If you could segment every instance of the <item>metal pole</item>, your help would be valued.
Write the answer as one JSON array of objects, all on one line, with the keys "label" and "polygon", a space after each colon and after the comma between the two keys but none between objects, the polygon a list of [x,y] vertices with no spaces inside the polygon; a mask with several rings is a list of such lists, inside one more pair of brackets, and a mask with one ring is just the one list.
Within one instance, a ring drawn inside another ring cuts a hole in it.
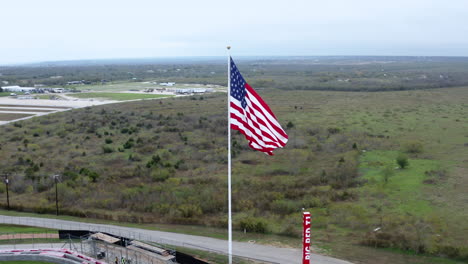
[{"label": "metal pole", "polygon": [[54,175],[55,187],[56,208],[56,213],[57,217],[59,215],[58,200],[58,190],[57,185],[58,179],[58,175]]},{"label": "metal pole", "polygon": [[9,195],[9,183],[8,174],[6,174],[5,177],[6,192],[7,196],[7,210],[10,210]]},{"label": "metal pole", "polygon": [[231,194],[231,124],[230,117],[231,113],[230,108],[230,100],[231,80],[230,82],[231,76],[231,58],[229,52],[231,47],[227,45],[228,57],[228,80],[227,95],[228,101],[227,99],[228,115],[228,153],[228,254],[229,264],[232,264],[232,225]]}]

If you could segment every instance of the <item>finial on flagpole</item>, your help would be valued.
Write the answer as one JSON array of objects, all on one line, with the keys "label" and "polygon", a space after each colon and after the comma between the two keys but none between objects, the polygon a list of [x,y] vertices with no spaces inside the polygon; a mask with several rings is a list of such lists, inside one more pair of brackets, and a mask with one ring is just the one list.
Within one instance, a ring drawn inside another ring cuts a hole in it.
[{"label": "finial on flagpole", "polygon": [[231,48],[231,46],[227,46],[227,49],[230,50]]}]

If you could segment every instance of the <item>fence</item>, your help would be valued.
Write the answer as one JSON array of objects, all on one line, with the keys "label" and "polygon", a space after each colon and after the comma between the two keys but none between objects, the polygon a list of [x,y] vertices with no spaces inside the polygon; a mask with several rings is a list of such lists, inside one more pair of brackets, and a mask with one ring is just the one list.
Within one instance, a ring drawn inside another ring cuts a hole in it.
[{"label": "fence", "polygon": [[[215,253],[215,254],[227,256],[225,252],[218,250],[180,241],[164,239],[148,232],[142,232],[135,228],[115,226],[100,224],[76,222],[54,219],[45,219],[30,217],[16,217],[0,215],[0,224],[11,224],[18,225],[42,227],[60,230],[86,230],[94,232],[105,232],[116,236],[128,238],[132,240],[146,241],[158,244],[159,246],[171,251],[176,252],[176,247],[182,247]],[[61,243],[42,243],[38,237],[30,239],[33,247],[46,247],[50,244],[50,248],[66,247],[83,253],[96,258],[98,253],[104,252],[106,262],[111,263],[115,263],[115,257],[119,259],[128,257],[132,264],[136,263],[147,264],[160,264],[153,260],[140,256],[132,250],[124,247],[120,249],[113,248],[110,244],[106,244],[98,242],[80,241]],[[237,264],[246,263],[263,263],[278,264],[277,262],[273,262],[252,258],[241,256],[233,256],[233,262]],[[18,247],[25,242],[23,240],[13,239],[11,247]]]}]

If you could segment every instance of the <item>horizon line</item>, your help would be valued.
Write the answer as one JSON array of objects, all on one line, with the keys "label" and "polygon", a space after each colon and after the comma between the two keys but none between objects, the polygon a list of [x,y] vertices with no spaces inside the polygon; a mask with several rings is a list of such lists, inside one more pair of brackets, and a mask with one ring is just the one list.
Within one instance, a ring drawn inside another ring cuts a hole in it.
[{"label": "horizon line", "polygon": [[[227,55],[183,55],[179,56],[175,55],[176,56],[159,56],[137,57],[123,57],[101,58],[92,58],[74,59],[52,60],[47,60],[24,62],[16,62],[0,63],[0,67],[21,66],[31,66],[43,64],[48,64],[76,62],[88,62],[111,61],[136,60],[144,60],[167,59],[181,59],[188,58],[201,59],[203,58],[208,59],[212,59],[225,58]],[[406,58],[468,58],[468,56],[464,55],[237,55],[234,57],[241,58],[288,58],[296,57],[294,58],[320,57],[327,58],[340,57],[383,57]]]}]

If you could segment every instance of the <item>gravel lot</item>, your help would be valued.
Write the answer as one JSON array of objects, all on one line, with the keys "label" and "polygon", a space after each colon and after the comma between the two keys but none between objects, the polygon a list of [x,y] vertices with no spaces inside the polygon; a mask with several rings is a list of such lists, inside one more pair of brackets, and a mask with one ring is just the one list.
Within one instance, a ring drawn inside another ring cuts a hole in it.
[{"label": "gravel lot", "polygon": [[[68,97],[63,95],[61,96],[67,100],[56,100],[34,99],[20,99],[8,97],[0,97],[0,125],[8,124],[8,123],[31,118],[37,116],[39,116],[57,112],[60,111],[65,111],[76,108],[80,108],[90,106],[106,104],[119,102],[118,101],[104,100],[83,99],[79,99]],[[11,113],[24,114],[30,114],[30,116],[24,117],[18,119],[10,120],[2,120],[2,114],[13,114]],[[44,109],[53,110],[49,112],[44,112]]]}]

